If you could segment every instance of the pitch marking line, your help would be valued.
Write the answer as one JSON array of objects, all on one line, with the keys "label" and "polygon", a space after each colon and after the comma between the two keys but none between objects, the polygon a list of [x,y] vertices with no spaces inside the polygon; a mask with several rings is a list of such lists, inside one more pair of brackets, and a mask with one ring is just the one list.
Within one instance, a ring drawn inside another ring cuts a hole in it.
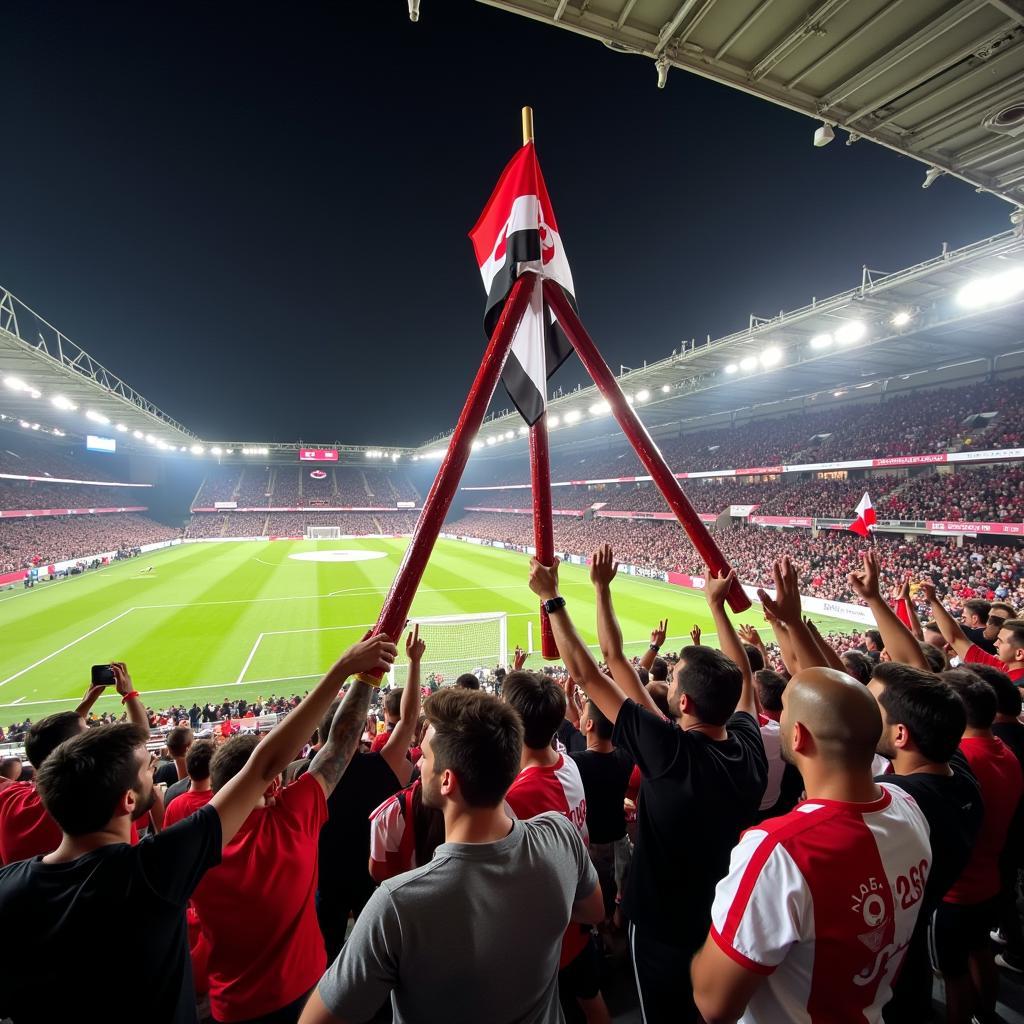
[{"label": "pitch marking line", "polygon": [[258,636],[237,678],[236,683],[240,683],[243,681],[245,674],[249,667],[263,638],[266,634],[261,632]]},{"label": "pitch marking line", "polygon": [[136,609],[131,607],[116,616],[56,650],[23,669],[1,681],[0,687],[12,681],[43,664],[91,636],[117,621]]}]

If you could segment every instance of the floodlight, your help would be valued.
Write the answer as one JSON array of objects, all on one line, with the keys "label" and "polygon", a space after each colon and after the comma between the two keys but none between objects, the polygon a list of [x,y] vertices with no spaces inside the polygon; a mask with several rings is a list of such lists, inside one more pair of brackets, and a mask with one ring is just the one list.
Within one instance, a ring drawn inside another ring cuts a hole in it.
[{"label": "floodlight", "polygon": [[851,320],[846,323],[835,331],[835,340],[840,344],[852,344],[862,339],[867,334],[867,325],[861,320]]},{"label": "floodlight", "polygon": [[[479,450],[484,447],[484,442],[476,438],[472,443],[471,447],[473,451]],[[413,461],[418,461],[419,456],[415,455],[413,457]]]},{"label": "floodlight", "polygon": [[891,320],[892,325],[898,327],[904,326],[910,322],[913,316],[908,311],[902,310],[894,314]]},{"label": "floodlight", "polygon": [[30,394],[33,399],[37,399],[41,398],[41,393],[38,389],[30,388]]},{"label": "floodlight", "polygon": [[179,451],[183,453],[187,451],[186,446],[183,445],[179,447]]},{"label": "floodlight", "polygon": [[29,429],[31,425],[27,421],[23,420],[19,420],[20,426],[25,429]]},{"label": "floodlight", "polygon": [[89,409],[85,414],[86,418],[90,420],[107,426],[110,422],[109,418],[103,414]]},{"label": "floodlight", "polygon": [[547,424],[549,428],[553,428],[559,426],[560,422],[561,422],[559,416],[555,415],[548,416]]},{"label": "floodlight", "polygon": [[571,410],[564,415],[564,422],[568,424],[573,424],[579,421],[582,415],[579,410]]},{"label": "floodlight", "polygon": [[144,436],[142,432],[138,430],[133,430],[133,438],[142,440]]},{"label": "floodlight", "polygon": [[661,392],[666,394],[670,392],[671,388],[671,386],[667,384],[666,384],[661,387]]},{"label": "floodlight", "polygon": [[152,444],[156,444],[156,439],[150,434],[145,435],[145,439],[148,443]]},{"label": "floodlight", "polygon": [[230,448],[229,447],[226,451],[226,455],[230,455],[234,454],[234,450]]},{"label": "floodlight", "polygon": [[529,428],[525,425],[519,427],[518,432],[519,436],[526,436],[529,432]]},{"label": "floodlight", "polygon": [[627,404],[631,406],[634,405],[635,400],[633,396],[628,394],[625,396]]},{"label": "floodlight", "polygon": [[961,288],[957,295],[958,304],[967,308],[974,308],[1009,301],[1024,291],[1024,266],[1018,266],[997,274],[975,280]]},{"label": "floodlight", "polygon": [[12,390],[19,391],[28,390],[28,386],[21,379],[12,376],[4,377],[4,385]]},{"label": "floodlight", "polygon": [[756,356],[751,355],[743,358],[739,365],[741,370],[748,372],[754,370],[758,364],[758,360]]},{"label": "floodlight", "polygon": [[193,444],[190,450],[193,454],[198,455],[202,455],[204,452],[204,448],[198,444]]},{"label": "floodlight", "polygon": [[38,423],[32,423],[30,428],[34,431],[38,431],[40,428],[40,424]]},{"label": "floodlight", "polygon": [[53,428],[51,432],[54,436],[62,437],[66,436],[65,432],[57,428]]},{"label": "floodlight", "polygon": [[730,363],[724,367],[724,372],[727,374],[735,374],[738,370],[738,365],[735,363]]},{"label": "floodlight", "polygon": [[124,433],[128,431],[128,429],[126,425],[122,423],[117,424],[115,429],[119,432]]},{"label": "floodlight", "polygon": [[832,334],[828,333],[823,333],[813,336],[810,340],[810,347],[815,350],[822,350],[832,346],[834,340]]},{"label": "floodlight", "polygon": [[782,360],[782,351],[777,347],[771,347],[763,351],[759,357],[761,365],[766,368],[777,365]]},{"label": "floodlight", "polygon": [[814,132],[813,141],[814,146],[818,148],[826,146],[835,138],[833,127],[824,121]]},{"label": "floodlight", "polygon": [[67,398],[61,395],[58,395],[51,398],[52,404],[59,409],[67,411],[75,411],[78,407],[76,404]]},{"label": "floodlight", "polygon": [[368,450],[365,453],[365,457],[367,458],[371,458],[374,456],[373,455],[372,451]]},{"label": "floodlight", "polygon": [[218,456],[222,455],[222,450],[219,446],[215,446],[211,448],[211,454]]},{"label": "floodlight", "polygon": [[605,400],[592,405],[589,409],[590,414],[596,416],[604,415],[610,411],[610,406]]},{"label": "floodlight", "polygon": [[636,396],[636,400],[640,402],[646,402],[650,397],[650,393],[648,389],[643,389],[638,392]]},{"label": "floodlight", "polygon": [[509,440],[514,438],[515,434],[513,430],[507,430],[504,435],[505,439]]},{"label": "floodlight", "polygon": [[497,439],[494,435],[487,437],[486,442],[487,445],[492,446],[497,443]]},{"label": "floodlight", "polygon": [[399,453],[392,453],[391,458],[393,462],[397,462],[399,458]]}]

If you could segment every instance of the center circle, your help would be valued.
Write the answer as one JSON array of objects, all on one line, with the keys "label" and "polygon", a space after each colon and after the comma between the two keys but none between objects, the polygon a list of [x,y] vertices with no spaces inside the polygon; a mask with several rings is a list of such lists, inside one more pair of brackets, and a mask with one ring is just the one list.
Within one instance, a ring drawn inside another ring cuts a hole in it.
[{"label": "center circle", "polygon": [[308,551],[291,554],[287,557],[293,560],[315,562],[358,562],[385,558],[387,553],[382,551],[363,549],[331,549],[320,551]]}]

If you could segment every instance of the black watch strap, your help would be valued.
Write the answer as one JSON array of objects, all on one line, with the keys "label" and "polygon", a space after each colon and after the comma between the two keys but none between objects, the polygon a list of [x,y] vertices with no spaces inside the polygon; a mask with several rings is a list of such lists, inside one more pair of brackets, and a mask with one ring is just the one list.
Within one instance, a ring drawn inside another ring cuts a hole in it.
[{"label": "black watch strap", "polygon": [[566,603],[565,599],[559,595],[549,600],[543,602],[543,607],[545,611],[549,615],[565,607]]}]

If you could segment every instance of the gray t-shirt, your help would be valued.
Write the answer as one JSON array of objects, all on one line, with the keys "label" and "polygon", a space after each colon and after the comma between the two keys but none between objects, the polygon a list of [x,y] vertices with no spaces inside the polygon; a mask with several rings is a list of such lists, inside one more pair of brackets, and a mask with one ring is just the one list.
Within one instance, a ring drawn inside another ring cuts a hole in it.
[{"label": "gray t-shirt", "polygon": [[443,1017],[447,1024],[561,1024],[557,977],[561,945],[574,902],[589,896],[599,881],[577,829],[564,815],[550,811],[523,822],[515,818],[509,836],[490,844],[442,843],[428,864],[384,882],[368,901],[341,953],[320,982],[319,993],[328,1010],[340,1018],[357,1022],[369,1020],[391,992],[395,1024],[414,1024]]}]

